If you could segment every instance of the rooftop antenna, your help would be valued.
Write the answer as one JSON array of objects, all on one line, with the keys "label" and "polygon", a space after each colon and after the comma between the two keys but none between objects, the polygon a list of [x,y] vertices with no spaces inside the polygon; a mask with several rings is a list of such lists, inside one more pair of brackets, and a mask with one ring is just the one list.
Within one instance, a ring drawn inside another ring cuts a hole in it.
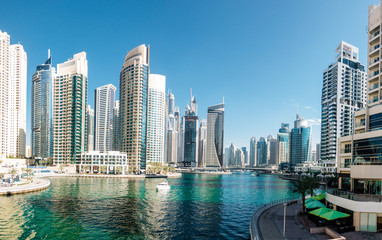
[{"label": "rooftop antenna", "polygon": [[48,60],[50,57],[50,49],[48,49]]},{"label": "rooftop antenna", "polygon": [[298,102],[297,104],[297,115],[298,113]]},{"label": "rooftop antenna", "polygon": [[192,88],[190,88],[191,101],[192,103]]},{"label": "rooftop antenna", "polygon": [[224,103],[224,95],[223,97],[223,105]]}]

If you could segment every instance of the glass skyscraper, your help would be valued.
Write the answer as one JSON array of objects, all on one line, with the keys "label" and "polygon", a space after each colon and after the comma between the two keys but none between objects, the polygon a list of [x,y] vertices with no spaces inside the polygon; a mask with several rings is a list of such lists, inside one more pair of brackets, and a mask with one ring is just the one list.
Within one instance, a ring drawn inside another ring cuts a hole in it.
[{"label": "glass skyscraper", "polygon": [[292,169],[298,164],[303,163],[310,160],[311,142],[311,135],[312,133],[311,128],[308,124],[306,120],[304,120],[301,116],[297,114],[296,119],[294,123],[294,127],[291,132],[290,137],[290,161]]},{"label": "glass skyscraper", "polygon": [[49,53],[47,60],[41,65],[37,66],[36,71],[32,78],[32,99],[31,103],[32,107],[32,135],[31,144],[32,156],[36,157],[45,158],[53,157],[53,86],[55,74],[55,68],[52,67],[52,59]]},{"label": "glass skyscraper", "polygon": [[224,103],[208,107],[207,122],[207,143],[205,165],[208,167],[223,167],[223,162],[224,140]]},{"label": "glass skyscraper", "polygon": [[140,45],[127,53],[120,74],[120,113],[120,140],[120,151],[127,153],[129,162],[129,168],[132,172],[134,168],[138,171],[146,171],[146,143],[147,139],[146,135],[147,127],[147,106],[148,88],[149,66],[149,47],[144,45]]},{"label": "glass skyscraper", "polygon": [[289,162],[289,155],[290,135],[289,124],[285,123],[282,123],[278,135],[277,133],[278,147],[278,160],[279,168],[282,169],[288,168]]},{"label": "glass skyscraper", "polygon": [[249,160],[249,166],[252,167],[256,166],[257,162],[256,164],[257,154],[257,141],[255,137],[253,137],[250,139],[250,143]]},{"label": "glass skyscraper", "polygon": [[186,167],[197,167],[198,149],[198,118],[196,110],[197,110],[197,105],[195,97],[192,97],[191,104],[191,108],[188,108],[188,111],[185,112],[184,121],[184,151],[183,166]]}]

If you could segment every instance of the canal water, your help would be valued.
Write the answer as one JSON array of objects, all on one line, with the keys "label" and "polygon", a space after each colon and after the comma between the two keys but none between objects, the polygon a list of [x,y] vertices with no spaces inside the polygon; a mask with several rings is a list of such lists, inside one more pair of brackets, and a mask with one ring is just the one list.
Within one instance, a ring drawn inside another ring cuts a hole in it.
[{"label": "canal water", "polygon": [[5,197],[0,197],[0,239],[249,239],[249,222],[256,207],[271,201],[291,196],[291,186],[289,182],[272,175],[253,176],[245,172],[229,175],[183,174],[181,178],[167,179],[172,188],[167,192],[163,191],[157,192],[155,186],[164,179],[143,179],[79,178],[71,177],[51,178],[51,188],[38,192]]}]

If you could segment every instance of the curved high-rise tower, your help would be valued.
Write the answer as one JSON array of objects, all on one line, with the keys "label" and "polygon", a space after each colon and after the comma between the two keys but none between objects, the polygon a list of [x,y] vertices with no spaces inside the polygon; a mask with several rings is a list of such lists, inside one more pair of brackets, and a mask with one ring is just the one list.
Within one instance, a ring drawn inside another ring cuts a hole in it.
[{"label": "curved high-rise tower", "polygon": [[224,139],[224,103],[215,105],[208,108],[207,125],[207,136],[206,159],[206,164],[205,162],[206,167],[223,167],[223,161]]},{"label": "curved high-rise tower", "polygon": [[127,153],[129,161],[129,167],[130,171],[134,171],[134,167],[137,171],[141,170],[144,171],[146,167],[146,139],[147,117],[148,78],[149,74],[149,47],[144,45],[140,45],[127,53],[120,75],[120,150]]}]

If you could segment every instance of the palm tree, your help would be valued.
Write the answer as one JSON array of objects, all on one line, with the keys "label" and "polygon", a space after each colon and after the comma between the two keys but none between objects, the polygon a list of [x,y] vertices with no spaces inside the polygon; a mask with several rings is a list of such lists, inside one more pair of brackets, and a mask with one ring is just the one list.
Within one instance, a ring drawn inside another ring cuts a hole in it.
[{"label": "palm tree", "polygon": [[312,177],[308,177],[309,183],[309,192],[312,197],[314,194],[314,190],[318,188],[319,188],[320,185],[318,180],[316,179],[318,178]]},{"label": "palm tree", "polygon": [[101,166],[100,168],[102,173],[104,174],[106,171],[106,166]]},{"label": "palm tree", "polygon": [[297,192],[297,193],[301,194],[302,200],[302,212],[305,213],[305,198],[307,193],[312,191],[312,192],[317,188],[313,179],[312,181],[312,177],[302,177],[292,182],[293,186],[293,192]]},{"label": "palm tree", "polygon": [[27,175],[27,179],[30,179],[31,177],[31,175],[33,170],[31,168],[27,168],[26,171]]},{"label": "palm tree", "polygon": [[27,171],[26,170],[25,168],[21,168],[22,173],[21,177],[23,177],[23,173]]},{"label": "palm tree", "polygon": [[64,169],[64,165],[61,164],[59,167],[59,168],[61,172],[62,173]]},{"label": "palm tree", "polygon": [[9,173],[10,175],[11,173],[11,183],[13,186],[13,181],[14,177],[17,173],[18,172],[17,169],[13,168],[12,168]]}]

